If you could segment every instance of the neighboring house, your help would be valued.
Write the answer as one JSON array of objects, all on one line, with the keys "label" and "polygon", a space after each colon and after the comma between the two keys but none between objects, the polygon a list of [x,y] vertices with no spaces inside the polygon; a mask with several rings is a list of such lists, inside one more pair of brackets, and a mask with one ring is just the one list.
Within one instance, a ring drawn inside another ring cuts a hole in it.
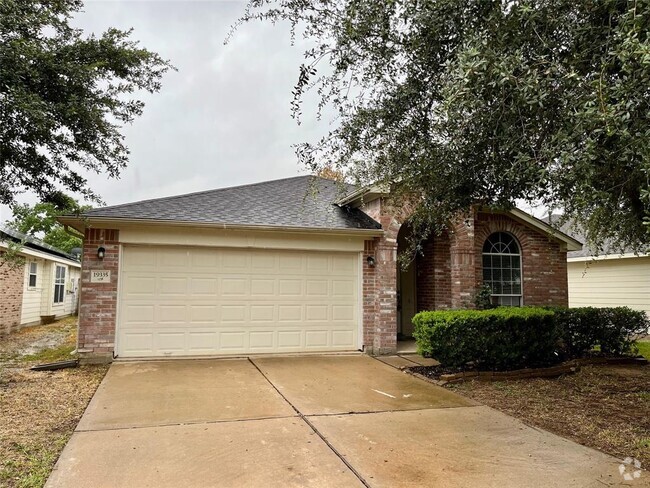
[{"label": "neighboring house", "polygon": [[450,231],[425,242],[422,254],[403,271],[396,260],[408,234],[408,212],[388,206],[386,193],[375,187],[362,189],[311,176],[305,176],[95,209],[80,216],[59,217],[59,221],[84,233],[78,351],[87,358],[195,356],[366,350],[370,354],[395,353],[397,337],[412,335],[411,317],[419,310],[471,307],[477,288],[485,281],[492,285],[494,302],[511,305],[567,305],[566,251],[581,249],[581,243],[519,210],[496,213],[474,209],[453,225]]},{"label": "neighboring house", "polygon": [[629,250],[623,250],[616,252],[607,251],[598,255],[586,246],[583,250],[570,252],[567,256],[568,266],[569,306],[574,307],[588,306],[601,307],[627,306],[633,309],[645,311],[650,317],[650,254],[644,254],[639,255]]},{"label": "neighboring house", "polygon": [[[39,240],[0,225],[0,298],[0,333],[6,333],[23,325],[34,325],[55,318],[59,318],[76,313],[81,264],[72,255],[46,244]],[[2,256],[12,244],[21,246],[18,255],[24,261],[24,265],[16,267],[2,260]]]}]

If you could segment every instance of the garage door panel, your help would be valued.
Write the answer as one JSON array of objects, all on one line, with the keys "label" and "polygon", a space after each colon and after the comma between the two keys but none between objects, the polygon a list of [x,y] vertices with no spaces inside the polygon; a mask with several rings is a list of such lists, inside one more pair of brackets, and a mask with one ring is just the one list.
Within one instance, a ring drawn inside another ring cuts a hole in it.
[{"label": "garage door panel", "polygon": [[359,316],[358,309],[358,254],[268,250],[124,246],[123,250],[117,341],[118,355],[130,357],[150,356],[203,355],[342,350],[357,350]]},{"label": "garage door panel", "polygon": [[188,352],[192,355],[196,355],[205,353],[210,354],[217,349],[218,341],[218,333],[215,331],[190,331],[188,334]]}]

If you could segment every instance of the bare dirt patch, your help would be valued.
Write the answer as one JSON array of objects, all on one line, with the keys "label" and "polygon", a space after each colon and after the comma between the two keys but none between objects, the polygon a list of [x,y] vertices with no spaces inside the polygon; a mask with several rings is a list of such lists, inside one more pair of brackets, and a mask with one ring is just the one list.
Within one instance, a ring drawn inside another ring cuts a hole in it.
[{"label": "bare dirt patch", "polygon": [[446,386],[454,391],[521,419],[530,425],[542,428],[620,458],[631,456],[641,461],[645,468],[650,468],[650,366],[594,366],[584,366],[578,373],[553,379],[530,379],[489,383],[473,381]]},{"label": "bare dirt patch", "polygon": [[53,466],[107,370],[107,366],[90,366],[47,372],[35,372],[28,369],[38,363],[74,358],[70,354],[75,346],[76,322],[73,317],[45,326],[27,328],[0,339],[0,441],[0,486],[11,488],[40,487],[45,483]]}]

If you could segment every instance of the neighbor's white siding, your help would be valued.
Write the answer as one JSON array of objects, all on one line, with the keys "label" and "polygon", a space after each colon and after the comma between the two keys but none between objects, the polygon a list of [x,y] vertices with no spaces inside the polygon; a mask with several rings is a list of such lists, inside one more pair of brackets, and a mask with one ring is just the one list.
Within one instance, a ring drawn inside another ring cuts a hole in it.
[{"label": "neighbor's white siding", "polygon": [[[41,311],[42,295],[45,291],[44,284],[47,280],[44,276],[46,272],[46,261],[42,259],[32,258],[27,260],[25,267],[23,299],[21,317],[21,325],[35,324],[40,322]],[[32,287],[29,286],[29,267],[31,262],[37,263],[37,277],[36,286]]]},{"label": "neighbor's white siding", "polygon": [[69,267],[67,268],[66,287],[63,311],[64,315],[70,315],[77,312],[77,302],[80,273],[80,269]]},{"label": "neighbor's white siding", "polygon": [[[21,316],[21,325],[39,324],[42,315],[56,315],[57,318],[77,313],[78,281],[80,277],[80,269],[63,264],[58,264],[66,268],[66,273],[64,303],[54,305],[54,279],[56,267],[56,263],[42,259],[29,257],[25,267],[23,301]],[[37,279],[35,288],[29,286],[29,262],[37,262]]]},{"label": "neighbor's white siding", "polygon": [[586,261],[568,262],[569,303],[570,307],[591,306],[597,307],[626,306],[638,310],[643,310],[650,315],[650,256]]}]

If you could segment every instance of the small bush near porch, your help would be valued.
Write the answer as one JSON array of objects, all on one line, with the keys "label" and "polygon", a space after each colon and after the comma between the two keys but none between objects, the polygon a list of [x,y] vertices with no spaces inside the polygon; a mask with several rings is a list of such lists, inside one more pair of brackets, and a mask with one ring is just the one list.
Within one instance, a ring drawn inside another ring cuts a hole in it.
[{"label": "small bush near porch", "polygon": [[461,368],[469,366],[475,369],[486,370],[504,370],[547,366],[566,360],[587,356],[598,346],[602,354],[619,356],[634,353],[634,341],[638,335],[646,332],[650,324],[645,314],[625,307],[609,308],[596,308],[588,307],[575,309],[530,307],[504,307],[490,310],[468,310],[421,312],[414,317],[413,322],[415,326],[414,336],[417,342],[419,353],[436,358],[444,367]]}]

